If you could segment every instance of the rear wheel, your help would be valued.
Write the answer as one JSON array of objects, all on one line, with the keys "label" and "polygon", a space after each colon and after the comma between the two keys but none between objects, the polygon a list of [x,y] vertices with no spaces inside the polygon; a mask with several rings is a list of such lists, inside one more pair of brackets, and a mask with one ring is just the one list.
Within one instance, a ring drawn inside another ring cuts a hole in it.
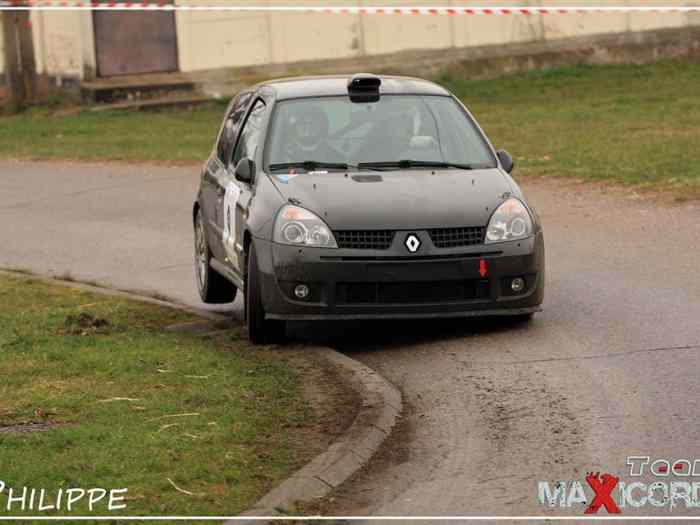
[{"label": "rear wheel", "polygon": [[235,298],[237,289],[233,284],[211,268],[210,264],[211,254],[208,244],[205,231],[203,213],[198,209],[196,216],[194,225],[195,261],[195,269],[197,285],[200,296],[204,303],[213,304],[220,304],[232,302]]},{"label": "rear wheel", "polygon": [[273,320],[265,319],[265,312],[262,302],[260,282],[260,274],[258,269],[255,248],[251,245],[249,254],[246,281],[246,317],[249,340],[255,344],[266,344],[282,342],[285,335],[286,323],[281,320]]}]

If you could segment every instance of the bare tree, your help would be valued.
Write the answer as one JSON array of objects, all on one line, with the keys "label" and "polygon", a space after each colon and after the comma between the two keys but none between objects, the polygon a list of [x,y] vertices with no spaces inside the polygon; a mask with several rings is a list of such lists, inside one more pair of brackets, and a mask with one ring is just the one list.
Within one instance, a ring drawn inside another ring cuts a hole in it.
[{"label": "bare tree", "polygon": [[[5,76],[8,98],[8,102],[6,106],[11,112],[15,112],[23,108],[28,103],[35,99],[37,88],[37,78],[30,17],[29,11],[18,11],[4,10],[2,14],[2,31],[4,42]],[[11,5],[19,5],[16,1]]]}]

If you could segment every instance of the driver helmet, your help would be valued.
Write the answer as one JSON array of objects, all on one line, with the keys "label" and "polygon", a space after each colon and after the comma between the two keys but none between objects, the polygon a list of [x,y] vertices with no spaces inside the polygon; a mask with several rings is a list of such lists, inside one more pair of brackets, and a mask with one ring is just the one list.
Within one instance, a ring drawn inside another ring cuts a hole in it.
[{"label": "driver helmet", "polygon": [[323,140],[327,138],[329,126],[329,122],[325,112],[316,106],[309,106],[291,116],[290,121],[290,127],[293,139],[301,150],[311,151],[317,148]]}]

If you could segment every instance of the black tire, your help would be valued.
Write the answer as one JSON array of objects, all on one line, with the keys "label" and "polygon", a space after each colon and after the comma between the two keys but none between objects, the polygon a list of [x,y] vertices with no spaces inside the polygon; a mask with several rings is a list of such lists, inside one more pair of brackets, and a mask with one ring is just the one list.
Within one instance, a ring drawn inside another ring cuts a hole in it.
[{"label": "black tire", "polygon": [[285,321],[277,320],[266,320],[264,308],[262,303],[259,271],[257,265],[257,259],[255,249],[251,243],[248,259],[246,282],[246,318],[249,340],[254,344],[263,344],[280,343],[284,341],[286,326]]},{"label": "black tire", "polygon": [[210,267],[211,254],[205,232],[204,219],[201,210],[198,210],[195,218],[194,227],[195,248],[194,253],[196,282],[199,294],[203,302],[209,304],[222,304],[231,302],[236,298],[237,288],[233,284]]}]

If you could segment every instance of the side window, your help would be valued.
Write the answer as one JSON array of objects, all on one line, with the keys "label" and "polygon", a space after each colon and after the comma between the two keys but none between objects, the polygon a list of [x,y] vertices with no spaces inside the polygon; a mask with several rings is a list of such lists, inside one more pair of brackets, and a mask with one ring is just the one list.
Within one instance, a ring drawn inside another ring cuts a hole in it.
[{"label": "side window", "polygon": [[244,125],[239,138],[233,155],[232,166],[236,166],[241,159],[246,157],[252,159],[254,158],[261,139],[261,131],[266,109],[265,103],[261,100],[257,100],[250,113]]},{"label": "side window", "polygon": [[223,124],[219,139],[217,146],[217,155],[224,164],[227,164],[227,160],[230,159],[237,135],[249,101],[253,93],[243,93],[236,97],[228,114]]}]

